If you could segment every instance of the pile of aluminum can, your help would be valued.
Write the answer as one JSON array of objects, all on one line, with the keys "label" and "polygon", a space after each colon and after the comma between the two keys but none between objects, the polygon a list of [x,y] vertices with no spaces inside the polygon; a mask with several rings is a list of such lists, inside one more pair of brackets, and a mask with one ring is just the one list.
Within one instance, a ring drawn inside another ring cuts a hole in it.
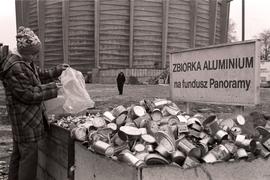
[{"label": "pile of aluminum can", "polygon": [[169,100],[165,99],[144,100],[139,101],[138,105],[132,105],[128,107],[121,105],[114,108],[109,111],[95,114],[88,113],[82,116],[69,116],[55,121],[56,124],[70,130],[72,137],[77,140],[82,142],[89,150],[129,164],[138,167],[149,165],[165,164],[173,164],[185,168],[189,168],[194,167],[203,163],[213,163],[223,161],[233,161],[241,159],[245,159],[250,160],[259,157],[267,158],[270,154],[270,133],[265,127],[259,126],[256,129],[259,135],[255,136],[244,133],[241,128],[246,122],[244,115],[236,115],[232,118],[224,119],[220,119],[215,115],[210,115],[207,117],[201,114],[188,114],[180,110],[176,104]]}]

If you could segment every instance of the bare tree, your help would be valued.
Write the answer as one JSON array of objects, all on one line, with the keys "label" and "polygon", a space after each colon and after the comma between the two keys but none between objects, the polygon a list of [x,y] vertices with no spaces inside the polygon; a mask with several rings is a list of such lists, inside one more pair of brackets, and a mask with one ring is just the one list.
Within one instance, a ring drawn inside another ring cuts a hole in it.
[{"label": "bare tree", "polygon": [[269,57],[270,55],[270,30],[268,29],[269,30],[265,30],[259,34],[259,38],[261,41],[261,42],[262,48],[261,46],[262,51],[262,55],[261,59],[266,61],[270,61]]},{"label": "bare tree", "polygon": [[229,20],[228,33],[228,42],[233,42],[238,41],[236,34],[236,26],[235,22],[231,19]]}]

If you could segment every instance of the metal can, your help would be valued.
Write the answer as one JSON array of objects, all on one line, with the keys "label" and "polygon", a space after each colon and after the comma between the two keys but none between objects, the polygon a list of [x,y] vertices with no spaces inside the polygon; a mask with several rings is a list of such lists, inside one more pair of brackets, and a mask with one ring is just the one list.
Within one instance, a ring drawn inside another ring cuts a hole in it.
[{"label": "metal can", "polygon": [[202,159],[207,163],[211,163],[221,160],[225,160],[230,158],[230,154],[229,150],[223,145],[221,144],[215,147],[206,154]]},{"label": "metal can", "polygon": [[154,109],[151,113],[150,115],[153,121],[160,121],[162,118],[162,114],[160,110],[158,109]]},{"label": "metal can", "polygon": [[185,116],[181,115],[177,115],[177,117],[179,121],[179,122],[184,123],[188,124],[187,123],[187,118]]},{"label": "metal can", "polygon": [[195,122],[196,123],[193,123],[187,126],[190,127],[192,129],[193,129],[199,132],[202,131],[202,126]]},{"label": "metal can", "polygon": [[146,134],[142,134],[141,137],[145,144],[146,143],[152,144],[156,142],[155,136],[154,138],[152,135]]},{"label": "metal can", "polygon": [[114,123],[108,123],[107,126],[108,129],[109,127],[112,131],[116,131],[117,129],[117,125]]},{"label": "metal can", "polygon": [[126,114],[127,113],[127,109],[122,105],[120,105],[118,106],[112,110],[112,114],[116,117],[120,116],[122,114]]},{"label": "metal can", "polygon": [[231,154],[235,154],[236,153],[238,148],[233,142],[228,141],[224,143],[224,145],[230,153]]},{"label": "metal can", "polygon": [[146,151],[149,152],[154,152],[154,148],[153,145],[149,144],[148,144],[144,147],[146,147]]},{"label": "metal can", "polygon": [[85,141],[87,137],[87,129],[84,127],[78,127],[71,130],[71,136],[77,140],[81,141]]},{"label": "metal can", "polygon": [[123,125],[123,123],[124,125],[127,117],[127,115],[126,114],[123,114],[119,115],[116,119],[116,123],[118,127]]},{"label": "metal can", "polygon": [[161,107],[168,104],[173,103],[169,100],[165,99],[157,99],[153,101],[154,106],[157,108]]},{"label": "metal can", "polygon": [[266,158],[270,156],[270,151],[264,147],[261,143],[257,141],[256,143],[258,152],[260,156],[263,156],[261,157]]},{"label": "metal can", "polygon": [[213,116],[210,116],[203,121],[202,123],[205,129],[207,130],[211,129],[209,128],[211,124],[214,128],[214,126],[218,126],[217,121],[217,117],[215,115],[211,115]]},{"label": "metal can", "polygon": [[145,163],[141,160],[135,156],[128,150],[126,150],[122,151],[119,155],[119,160],[123,161],[129,164],[137,167],[141,167],[145,165]]},{"label": "metal can", "polygon": [[270,149],[270,137],[267,138],[266,137],[263,141],[262,139],[262,143],[266,149],[267,148],[269,151]]},{"label": "metal can", "polygon": [[129,147],[127,143],[124,143],[124,144],[117,146],[114,147],[114,155],[117,154],[121,153],[122,151],[130,149],[129,148]]},{"label": "metal can", "polygon": [[145,127],[146,123],[146,119],[147,120],[143,115],[142,117],[138,117],[135,119],[133,121],[136,126],[136,127],[140,128]]},{"label": "metal can", "polygon": [[214,138],[206,133],[205,132],[201,132],[200,134],[200,138],[201,138],[200,142],[208,145],[209,144],[213,144],[214,142]]},{"label": "metal can", "polygon": [[245,135],[237,135],[235,139],[235,144],[239,146],[240,147],[252,152],[255,152],[256,148],[257,144],[256,146],[256,141],[253,139],[246,139]]},{"label": "metal can", "polygon": [[185,157],[184,153],[178,150],[177,150],[175,151],[171,154],[172,163],[173,162],[174,162],[180,165],[180,166],[183,165],[184,162],[186,157]]},{"label": "metal can", "polygon": [[188,123],[180,122],[177,126],[178,131],[178,135],[182,133],[188,133],[189,131],[187,124]]},{"label": "metal can", "polygon": [[232,137],[236,137],[236,136],[241,134],[242,133],[242,129],[240,127],[236,126],[235,126],[231,128],[230,131],[230,133],[234,136]]},{"label": "metal can", "polygon": [[174,115],[177,115],[180,111],[180,109],[178,107],[170,106],[164,106],[164,112],[165,110],[168,114],[176,116]]},{"label": "metal can", "polygon": [[253,139],[246,139],[242,142],[243,148],[244,148],[249,151],[251,152],[255,152],[257,145],[255,140]]},{"label": "metal can", "polygon": [[246,121],[243,115],[237,115],[236,120],[235,120],[237,124],[243,126],[244,125]]},{"label": "metal can", "polygon": [[169,153],[169,151],[165,146],[160,144],[160,145],[157,146],[155,150],[156,151],[161,155],[164,157],[169,157],[171,153],[170,151]]},{"label": "metal can", "polygon": [[139,143],[134,146],[134,151],[138,152],[136,153],[141,152],[145,151],[146,148],[145,145]]},{"label": "metal can", "polygon": [[109,111],[105,111],[103,114],[104,117],[106,121],[111,122],[115,120],[115,116]]},{"label": "metal can", "polygon": [[228,133],[225,131],[221,129],[219,130],[215,133],[214,138],[219,141],[221,141],[225,139],[228,139]]},{"label": "metal can", "polygon": [[248,156],[247,151],[243,148],[239,148],[236,153],[236,157],[239,159],[247,158]]},{"label": "metal can", "polygon": [[240,135],[237,135],[235,139],[235,143],[236,145],[241,146],[242,145],[244,140],[245,140],[246,136],[244,135],[238,134]]},{"label": "metal can", "polygon": [[113,156],[114,152],[114,148],[109,144],[102,141],[97,141],[93,143],[92,147],[95,152],[102,154],[108,157],[109,157]]},{"label": "metal can", "polygon": [[92,123],[93,121],[93,125],[95,128],[99,128],[107,126],[106,125],[106,124],[105,120],[101,117],[96,116],[96,117],[93,118]]},{"label": "metal can", "polygon": [[139,117],[144,116],[146,113],[146,111],[144,107],[140,106],[133,106],[130,111],[130,115],[131,119],[135,119]]},{"label": "metal can", "polygon": [[196,158],[200,158],[201,156],[201,149],[197,147],[192,143],[184,137],[176,141],[176,145],[178,149],[186,154],[186,156],[191,156]]},{"label": "metal can", "polygon": [[198,145],[198,146],[201,150],[201,156],[205,156],[209,150],[208,146],[206,145],[208,144],[202,143],[200,142]]},{"label": "metal can", "polygon": [[142,135],[148,134],[147,133],[147,129],[145,128],[139,128],[139,130],[140,130]]}]

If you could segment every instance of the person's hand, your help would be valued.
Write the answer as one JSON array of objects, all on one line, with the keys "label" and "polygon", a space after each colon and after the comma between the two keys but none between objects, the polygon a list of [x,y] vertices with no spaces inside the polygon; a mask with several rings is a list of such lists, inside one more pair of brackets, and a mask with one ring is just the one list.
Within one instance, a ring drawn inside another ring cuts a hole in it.
[{"label": "person's hand", "polygon": [[56,83],[57,88],[58,92],[58,96],[59,95],[63,94],[63,87],[62,89],[63,85],[61,83],[57,82]]},{"label": "person's hand", "polygon": [[62,88],[63,86],[61,83],[57,82],[56,85],[58,90]]},{"label": "person's hand", "polygon": [[70,68],[69,64],[64,64],[66,63],[62,64],[59,64],[58,67],[60,67],[63,71],[67,69],[69,66]]}]

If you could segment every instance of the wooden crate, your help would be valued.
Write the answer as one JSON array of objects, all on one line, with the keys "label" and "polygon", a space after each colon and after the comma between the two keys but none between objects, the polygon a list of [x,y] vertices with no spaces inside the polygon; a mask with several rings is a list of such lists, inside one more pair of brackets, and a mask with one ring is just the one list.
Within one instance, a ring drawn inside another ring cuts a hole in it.
[{"label": "wooden crate", "polygon": [[74,174],[75,180],[110,180],[136,180],[140,179],[140,171],[133,167],[121,162],[115,161],[102,155],[95,154],[90,151],[85,147],[80,144],[80,142],[75,142],[75,165],[76,169]]},{"label": "wooden crate", "polygon": [[63,128],[59,127],[55,125],[51,125],[50,131],[48,135],[44,141],[43,141],[39,147],[38,172],[38,180],[73,180],[74,176],[72,172],[70,172],[70,168],[74,165],[74,141],[71,139],[69,131]]},{"label": "wooden crate", "polygon": [[108,180],[106,179],[115,180],[158,180],[170,180],[174,179],[181,180],[270,180],[270,160],[261,159],[257,159],[251,162],[243,161],[245,160],[234,162],[223,162],[212,164],[204,164],[195,168],[186,169],[182,169],[178,167],[169,165],[165,166],[149,166],[141,169],[137,169],[128,165],[128,164],[116,161],[113,160],[104,156],[93,153],[79,143],[79,142],[75,142],[75,180]]}]

